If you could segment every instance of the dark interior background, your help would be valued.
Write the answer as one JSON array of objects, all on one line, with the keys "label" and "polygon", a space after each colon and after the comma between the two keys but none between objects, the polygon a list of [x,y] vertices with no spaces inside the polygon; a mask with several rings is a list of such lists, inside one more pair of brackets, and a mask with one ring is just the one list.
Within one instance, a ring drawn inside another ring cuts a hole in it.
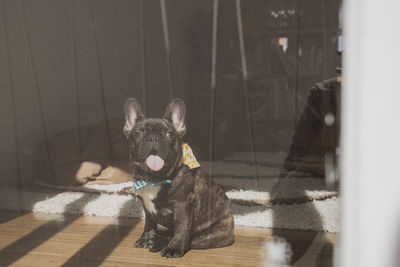
[{"label": "dark interior background", "polygon": [[[0,25],[0,118],[1,124],[0,139],[1,185],[15,185],[19,174],[25,184],[35,179],[38,154],[46,139],[68,129],[96,124],[108,118],[122,117],[124,101],[129,97],[135,97],[142,103],[148,116],[161,116],[171,98],[170,87],[174,97],[181,97],[187,104],[187,120],[188,132],[186,139],[200,159],[206,160],[211,156],[210,149],[211,58],[213,0],[167,0],[166,5],[170,43],[170,80],[168,74],[168,59],[165,47],[160,1],[104,0],[65,0],[55,1],[47,0],[23,1],[1,0]],[[338,17],[340,1],[300,0],[262,0],[242,1],[243,31],[248,73],[247,85],[243,82],[235,1],[220,0],[218,18],[217,62],[213,161],[241,151],[251,151],[252,138],[249,133],[248,120],[252,120],[254,141],[257,152],[267,152],[283,156],[288,152],[297,121],[305,107],[311,87],[317,82],[336,76],[336,68],[340,61],[337,53],[338,37],[341,33]],[[334,138],[328,134],[315,143],[316,150],[323,151],[332,144]],[[251,115],[246,111],[245,84],[247,86]],[[287,49],[278,43],[280,38],[287,38]]]}]

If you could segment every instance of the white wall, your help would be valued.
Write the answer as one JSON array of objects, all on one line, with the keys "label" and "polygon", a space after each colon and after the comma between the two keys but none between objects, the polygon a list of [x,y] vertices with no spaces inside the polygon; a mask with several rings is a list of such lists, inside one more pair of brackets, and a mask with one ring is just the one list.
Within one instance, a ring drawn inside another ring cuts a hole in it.
[{"label": "white wall", "polygon": [[399,83],[400,41],[400,2],[396,0],[375,1],[371,0],[346,0],[344,7],[345,14],[344,31],[344,84],[342,98],[343,108],[342,141],[343,148],[342,167],[343,221],[343,230],[341,235],[340,250],[341,260],[338,266],[353,267],[399,266],[400,238],[400,174],[399,170],[400,162],[400,87]]}]

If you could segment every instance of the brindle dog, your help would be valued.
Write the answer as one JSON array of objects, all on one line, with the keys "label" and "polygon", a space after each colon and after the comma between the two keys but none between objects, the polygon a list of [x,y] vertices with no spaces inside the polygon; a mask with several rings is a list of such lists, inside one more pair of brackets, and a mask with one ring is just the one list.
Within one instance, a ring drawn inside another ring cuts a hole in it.
[{"label": "brindle dog", "polygon": [[[161,252],[162,257],[182,257],[189,249],[200,249],[224,247],[234,243],[234,220],[229,208],[229,201],[222,188],[212,182],[200,167],[191,169],[188,165],[183,163],[182,138],[186,131],[184,122],[185,114],[185,106],[182,100],[176,98],[170,102],[163,118],[145,118],[137,101],[133,98],[129,98],[126,102],[124,108],[126,122],[123,130],[128,140],[129,146],[129,154],[134,171],[134,176],[137,181],[142,180],[148,184],[136,192],[143,202],[145,213],[145,224],[144,231],[139,239],[135,243],[135,247],[148,248],[152,252]],[[166,227],[174,234],[167,240],[157,232],[157,224]]]}]

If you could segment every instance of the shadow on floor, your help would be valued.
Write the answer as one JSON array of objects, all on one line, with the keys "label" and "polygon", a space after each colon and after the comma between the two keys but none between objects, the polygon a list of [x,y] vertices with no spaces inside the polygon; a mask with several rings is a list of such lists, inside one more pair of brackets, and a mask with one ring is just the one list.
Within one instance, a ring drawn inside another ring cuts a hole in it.
[{"label": "shadow on floor", "polygon": [[[333,261],[331,257],[333,254],[333,247],[329,240],[327,240],[323,232],[315,231],[315,236],[310,240],[301,240],[292,241],[287,237],[285,236],[284,232],[274,228],[273,231],[273,235],[285,238],[290,245],[293,253],[291,260],[290,265],[294,267],[333,267]],[[306,212],[313,220],[314,225],[315,224],[317,229],[323,229],[323,224],[319,212],[310,204]],[[273,214],[273,225],[282,225],[282,220],[284,221],[290,219],[296,220],[296,218],[288,218],[288,216],[294,216],[289,214],[281,214],[277,208]],[[275,187],[274,192],[281,190],[280,186],[281,183],[278,182]],[[291,179],[287,176],[280,179]],[[304,198],[307,198],[306,193],[304,190]],[[308,249],[304,249],[305,246]]]},{"label": "shadow on floor", "polygon": [[[0,266],[9,266],[13,263],[26,255],[31,251],[58,233],[58,232],[66,227],[81,216],[68,215],[63,217],[63,219],[56,219],[48,222],[7,246],[0,251]],[[82,211],[86,204],[94,200],[100,196],[98,195],[92,195],[90,196],[84,196],[78,199],[67,205],[66,212],[72,209],[75,211],[78,208]],[[86,197],[85,201],[81,202],[84,197]]]},{"label": "shadow on floor", "polygon": [[[112,224],[108,225],[83,247],[65,262],[62,266],[97,266],[101,265],[112,252],[122,241],[135,227],[140,220],[135,221],[137,222],[128,225]],[[131,206],[130,206],[128,200],[121,209],[121,212]],[[93,255],[97,255],[97,257],[93,257]]]}]

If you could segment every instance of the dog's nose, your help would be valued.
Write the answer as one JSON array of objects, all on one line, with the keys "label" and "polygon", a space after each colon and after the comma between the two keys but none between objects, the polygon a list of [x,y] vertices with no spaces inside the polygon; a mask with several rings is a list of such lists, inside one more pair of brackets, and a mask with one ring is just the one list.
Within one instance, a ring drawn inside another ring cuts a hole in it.
[{"label": "dog's nose", "polygon": [[159,136],[155,135],[151,135],[147,137],[147,141],[150,142],[158,142],[159,140]]}]

